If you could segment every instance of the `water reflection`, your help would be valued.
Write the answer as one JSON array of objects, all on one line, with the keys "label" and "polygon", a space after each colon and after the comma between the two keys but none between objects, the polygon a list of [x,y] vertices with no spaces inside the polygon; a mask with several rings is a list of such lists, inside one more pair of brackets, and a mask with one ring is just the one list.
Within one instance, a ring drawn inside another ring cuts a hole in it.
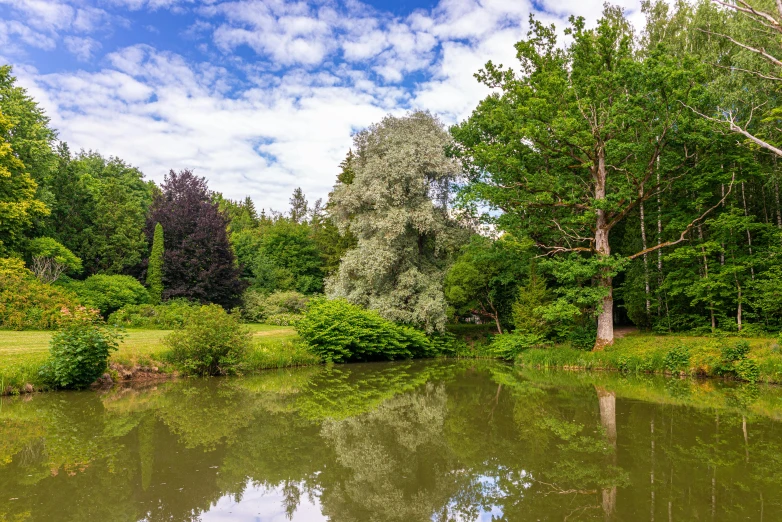
[{"label": "water reflection", "polygon": [[143,389],[116,389],[106,393],[58,393],[3,401],[0,407],[0,521],[49,520],[192,521],[196,520],[330,521],[659,520],[782,520],[782,438],[782,392],[776,388],[738,387],[712,382],[625,378],[615,375],[529,372],[501,364],[450,361],[360,365],[275,372],[247,379],[189,380]]}]

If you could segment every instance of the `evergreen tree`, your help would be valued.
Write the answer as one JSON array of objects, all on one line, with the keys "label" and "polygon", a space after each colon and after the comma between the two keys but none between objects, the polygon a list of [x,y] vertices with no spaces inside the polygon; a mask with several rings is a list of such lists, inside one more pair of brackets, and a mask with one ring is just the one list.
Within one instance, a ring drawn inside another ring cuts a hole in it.
[{"label": "evergreen tree", "polygon": [[164,233],[162,225],[158,222],[155,226],[154,230],[152,246],[148,265],[146,282],[152,303],[158,305],[161,301],[164,288],[163,283],[164,244]]},{"label": "evergreen tree", "polygon": [[293,222],[297,223],[301,223],[305,221],[309,213],[309,209],[308,202],[301,188],[300,187],[295,189],[289,201],[290,205],[290,217]]},{"label": "evergreen tree", "polygon": [[146,233],[149,240],[153,239],[154,230],[158,222],[164,228],[163,299],[182,297],[205,302],[213,302],[230,309],[239,303],[241,293],[247,285],[239,279],[240,273],[227,235],[226,220],[209,192],[205,178],[196,177],[189,169],[178,173],[171,170],[161,187],[163,192],[154,202],[147,221]]}]

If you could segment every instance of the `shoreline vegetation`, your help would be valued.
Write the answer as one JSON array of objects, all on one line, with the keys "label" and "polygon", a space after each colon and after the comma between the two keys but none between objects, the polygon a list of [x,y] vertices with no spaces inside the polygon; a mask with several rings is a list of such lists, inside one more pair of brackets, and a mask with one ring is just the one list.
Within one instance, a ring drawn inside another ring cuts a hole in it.
[{"label": "shoreline vegetation", "polygon": [[[0,395],[11,395],[50,390],[39,373],[49,356],[49,342],[55,331],[0,331]],[[125,332],[127,336],[110,358],[107,371],[113,383],[168,379],[176,377],[179,373],[174,364],[168,360],[168,349],[162,340],[174,330],[129,328]],[[253,373],[261,370],[313,365],[322,361],[301,345],[293,328],[261,324],[246,324],[247,329],[251,332],[251,347],[246,353],[242,362],[242,373]]]},{"label": "shoreline vegetation", "polygon": [[[584,375],[584,379],[602,379],[594,373],[611,373],[621,376],[662,376],[687,378],[705,378],[709,381],[741,381],[753,383],[782,384],[782,349],[774,337],[746,338],[726,335],[700,336],[670,334],[665,335],[637,332],[616,340],[614,345],[601,351],[579,350],[565,344],[523,350],[512,362],[520,372],[556,370],[575,371]],[[107,372],[112,379],[107,382],[99,381],[95,386],[172,379],[181,376],[162,340],[174,330],[128,328],[118,351],[111,355]],[[39,372],[49,356],[49,342],[54,331],[0,331],[0,396],[49,391]],[[264,370],[319,365],[325,361],[310,350],[292,327],[252,323],[244,325],[251,334],[251,346],[244,356],[236,374],[251,375]],[[461,342],[461,350],[439,358],[473,359],[501,359],[492,347],[491,325],[452,325],[451,332]],[[743,344],[749,347],[745,357],[757,371],[747,376],[725,368],[724,349]]]}]

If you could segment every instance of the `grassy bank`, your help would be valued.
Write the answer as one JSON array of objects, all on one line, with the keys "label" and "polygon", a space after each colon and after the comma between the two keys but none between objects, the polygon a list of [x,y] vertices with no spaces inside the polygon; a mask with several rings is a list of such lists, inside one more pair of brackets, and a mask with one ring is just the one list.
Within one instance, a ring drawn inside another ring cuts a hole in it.
[{"label": "grassy bank", "polygon": [[[0,394],[19,392],[29,383],[37,390],[45,387],[39,376],[39,369],[49,355],[49,342],[52,335],[52,331],[0,331]],[[253,333],[252,349],[246,356],[243,371],[250,372],[272,368],[317,364],[321,361],[296,342],[296,334],[293,328],[256,324],[252,324],[247,326]],[[167,349],[162,340],[171,331],[167,330],[128,329],[118,351],[111,355],[110,364],[118,364],[128,369],[139,368],[157,368],[157,373],[172,373],[173,369],[166,361]]]},{"label": "grassy bank", "polygon": [[527,350],[518,357],[517,363],[525,367],[538,368],[562,368],[600,370],[612,370],[633,374],[649,373],[698,375],[714,377],[719,376],[723,358],[723,348],[744,341],[749,344],[750,350],[747,358],[755,362],[759,371],[758,382],[782,383],[782,352],[775,338],[702,337],[671,335],[665,336],[637,333],[616,340],[614,345],[598,352],[576,350],[566,346],[556,346],[551,348]]}]

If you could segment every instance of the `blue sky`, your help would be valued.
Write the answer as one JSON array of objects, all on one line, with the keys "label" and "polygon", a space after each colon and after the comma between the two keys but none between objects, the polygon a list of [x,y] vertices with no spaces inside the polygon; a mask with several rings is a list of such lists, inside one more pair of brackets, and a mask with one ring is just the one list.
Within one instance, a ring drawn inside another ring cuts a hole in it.
[{"label": "blue sky", "polygon": [[[525,35],[529,13],[561,27],[570,14],[585,16],[590,22],[598,18],[604,0],[368,0],[0,0],[0,62],[13,64],[17,78],[44,107],[61,136],[74,149],[90,149],[117,156],[142,169],[148,178],[160,181],[169,169],[191,168],[208,179],[211,187],[232,198],[252,197],[258,206],[283,210],[294,187],[301,186],[311,202],[327,195],[351,142],[351,134],[389,114],[403,114],[410,109],[429,109],[448,125],[464,119],[487,92],[472,76],[488,59],[508,65],[514,64],[514,43]],[[619,0],[638,27],[640,0]]]}]

